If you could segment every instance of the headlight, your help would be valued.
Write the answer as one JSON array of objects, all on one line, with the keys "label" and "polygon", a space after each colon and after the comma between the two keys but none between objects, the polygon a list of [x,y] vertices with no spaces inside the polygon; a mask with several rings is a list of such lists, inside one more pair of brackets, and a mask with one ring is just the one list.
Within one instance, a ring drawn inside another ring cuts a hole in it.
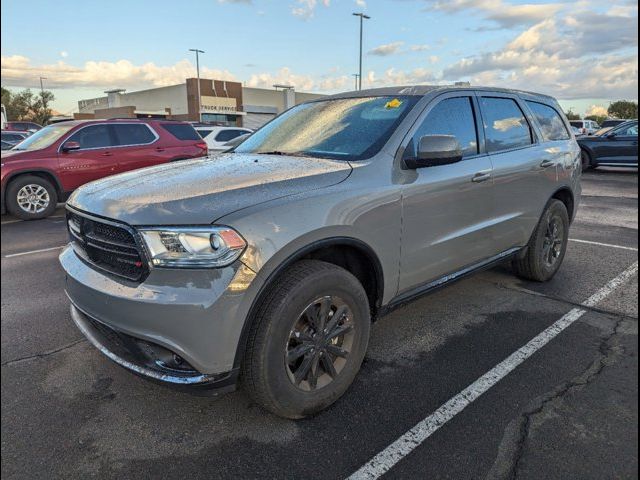
[{"label": "headlight", "polygon": [[195,268],[211,268],[227,266],[239,258],[246,246],[244,239],[234,230],[229,227],[219,226],[209,227],[157,227],[139,230],[146,244],[153,265],[160,267]]}]

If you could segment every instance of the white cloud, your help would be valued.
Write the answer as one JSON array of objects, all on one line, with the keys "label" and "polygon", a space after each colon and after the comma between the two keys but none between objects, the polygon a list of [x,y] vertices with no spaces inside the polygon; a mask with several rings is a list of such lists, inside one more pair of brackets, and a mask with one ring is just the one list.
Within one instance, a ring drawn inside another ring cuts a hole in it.
[{"label": "white cloud", "polygon": [[273,88],[273,85],[277,84],[294,86],[298,91],[307,91],[311,90],[315,87],[316,83],[313,77],[305,75],[295,74],[287,67],[283,67],[274,74],[272,73],[263,73],[253,74],[245,84],[249,87],[260,88]]},{"label": "white cloud", "polygon": [[[307,20],[313,17],[315,13],[316,8],[318,4],[318,0],[297,0],[298,6],[293,8],[291,11],[293,15]],[[330,5],[330,0],[321,0],[321,4],[327,7]]]},{"label": "white cloud", "polygon": [[[577,9],[566,15],[547,18],[531,26],[519,34],[501,49],[465,58],[444,69],[443,78],[450,81],[459,80],[469,80],[475,84],[498,85],[540,91],[564,99],[593,98],[637,98],[638,59],[637,54],[638,39],[637,10],[635,19],[624,16],[617,9],[611,8],[605,13]],[[469,3],[474,0],[457,0]]]},{"label": "white cloud", "polygon": [[367,6],[366,1],[364,0],[355,0],[355,4],[360,7],[362,8],[366,8]]},{"label": "white cloud", "polygon": [[429,50],[432,48],[428,45],[424,44],[419,44],[417,45],[411,45],[408,49],[413,52],[417,52]]},{"label": "white cloud", "polygon": [[607,117],[608,115],[608,109],[605,107],[601,105],[592,105],[587,109],[586,114],[588,116],[594,115],[597,116],[603,116]]},{"label": "white cloud", "polygon": [[440,57],[436,55],[433,55],[429,57],[429,61],[431,64],[435,64],[439,62],[440,61]]},{"label": "white cloud", "polygon": [[[32,65],[29,58],[19,55],[1,56],[1,73],[4,86],[27,87],[36,86],[39,76],[47,76],[47,85],[51,88],[67,88],[88,86],[103,88],[121,87],[132,88],[144,88],[170,85],[184,82],[186,78],[195,76],[195,66],[187,60],[182,60],[173,65],[165,66],[159,66],[152,62],[139,65],[135,65],[128,60],[120,60],[115,62],[95,61],[86,62],[82,67],[73,66],[63,61],[59,61],[53,64]],[[228,71],[202,67],[200,72],[203,77],[214,78],[224,80],[236,80],[235,76]]]},{"label": "white cloud", "polygon": [[395,42],[378,46],[374,48],[368,52],[369,55],[382,56],[387,56],[395,54],[399,52],[401,48],[404,44],[404,42],[399,41]]},{"label": "white cloud", "polygon": [[66,51],[61,51],[60,54],[61,57],[64,58],[68,57],[68,52]]},{"label": "white cloud", "polygon": [[478,13],[485,18],[493,21],[501,27],[510,28],[524,24],[532,24],[541,21],[554,15],[563,7],[558,3],[526,4],[511,4],[502,0],[427,0],[428,8],[449,13],[458,13],[467,10]]}]

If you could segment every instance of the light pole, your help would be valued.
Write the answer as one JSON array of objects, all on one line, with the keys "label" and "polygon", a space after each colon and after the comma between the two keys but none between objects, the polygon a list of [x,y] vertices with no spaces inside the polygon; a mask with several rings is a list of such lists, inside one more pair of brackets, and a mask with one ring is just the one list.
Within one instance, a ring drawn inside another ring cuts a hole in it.
[{"label": "light pole", "polygon": [[45,98],[43,84],[43,80],[45,80],[48,78],[40,76],[39,78],[41,91],[41,96],[43,104],[43,107],[46,108],[45,102]]},{"label": "light pole", "polygon": [[48,108],[47,103],[45,99],[45,94],[43,84],[43,80],[47,80],[47,77],[43,77],[41,76],[39,77],[41,92],[42,108],[43,116],[40,123],[44,124],[45,122],[45,117],[47,116],[47,112]]},{"label": "light pole", "polygon": [[204,51],[197,49],[189,49],[190,52],[195,52],[196,58],[197,80],[197,97],[198,119],[199,123],[202,121],[201,112],[201,99],[200,82],[199,59],[199,53],[205,53]]},{"label": "light pole", "polygon": [[358,89],[361,90],[362,88],[362,65],[363,43],[363,20],[372,18],[363,13],[353,13],[354,16],[360,17],[360,37],[359,58],[359,62],[358,85]]},{"label": "light pole", "polygon": [[352,75],[355,79],[355,90],[358,90],[358,84],[359,74],[355,73],[357,74],[352,74]]}]

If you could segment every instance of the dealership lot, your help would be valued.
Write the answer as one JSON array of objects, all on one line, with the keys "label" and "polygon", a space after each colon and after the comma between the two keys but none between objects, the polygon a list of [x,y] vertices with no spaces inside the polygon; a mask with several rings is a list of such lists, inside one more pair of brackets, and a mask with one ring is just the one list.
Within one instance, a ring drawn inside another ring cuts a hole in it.
[{"label": "dealership lot", "polygon": [[[159,478],[345,478],[365,466],[361,473],[372,478],[385,470],[388,478],[637,478],[637,321],[638,171],[598,171],[585,174],[583,197],[565,263],[552,282],[542,285],[517,280],[504,266],[476,275],[391,313],[374,325],[369,352],[359,377],[342,400],[316,417],[295,423],[260,411],[241,390],[217,399],[190,396],[141,380],[111,363],[86,342],[70,320],[61,271],[55,257],[67,238],[62,208],[47,220],[28,223],[2,219],[2,478],[118,478],[128,476]],[[586,312],[461,411],[440,418],[440,428],[416,441],[410,430],[529,341],[576,309]],[[605,287],[607,296],[584,308],[578,305]],[[397,438],[407,438],[412,448],[396,450],[391,446]]]}]

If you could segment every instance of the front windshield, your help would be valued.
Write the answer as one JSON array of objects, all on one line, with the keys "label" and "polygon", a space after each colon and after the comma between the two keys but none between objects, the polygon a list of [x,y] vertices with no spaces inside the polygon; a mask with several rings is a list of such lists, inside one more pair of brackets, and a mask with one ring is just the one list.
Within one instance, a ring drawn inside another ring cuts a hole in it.
[{"label": "front windshield", "polygon": [[299,105],[287,111],[256,132],[234,150],[239,153],[289,154],[345,160],[360,160],[372,157],[381,149],[402,120],[420,98],[415,96],[379,97],[353,98],[319,101]]},{"label": "front windshield", "polygon": [[32,134],[13,148],[13,150],[26,151],[40,150],[49,146],[60,138],[71,129],[75,125],[55,124],[43,128]]}]

